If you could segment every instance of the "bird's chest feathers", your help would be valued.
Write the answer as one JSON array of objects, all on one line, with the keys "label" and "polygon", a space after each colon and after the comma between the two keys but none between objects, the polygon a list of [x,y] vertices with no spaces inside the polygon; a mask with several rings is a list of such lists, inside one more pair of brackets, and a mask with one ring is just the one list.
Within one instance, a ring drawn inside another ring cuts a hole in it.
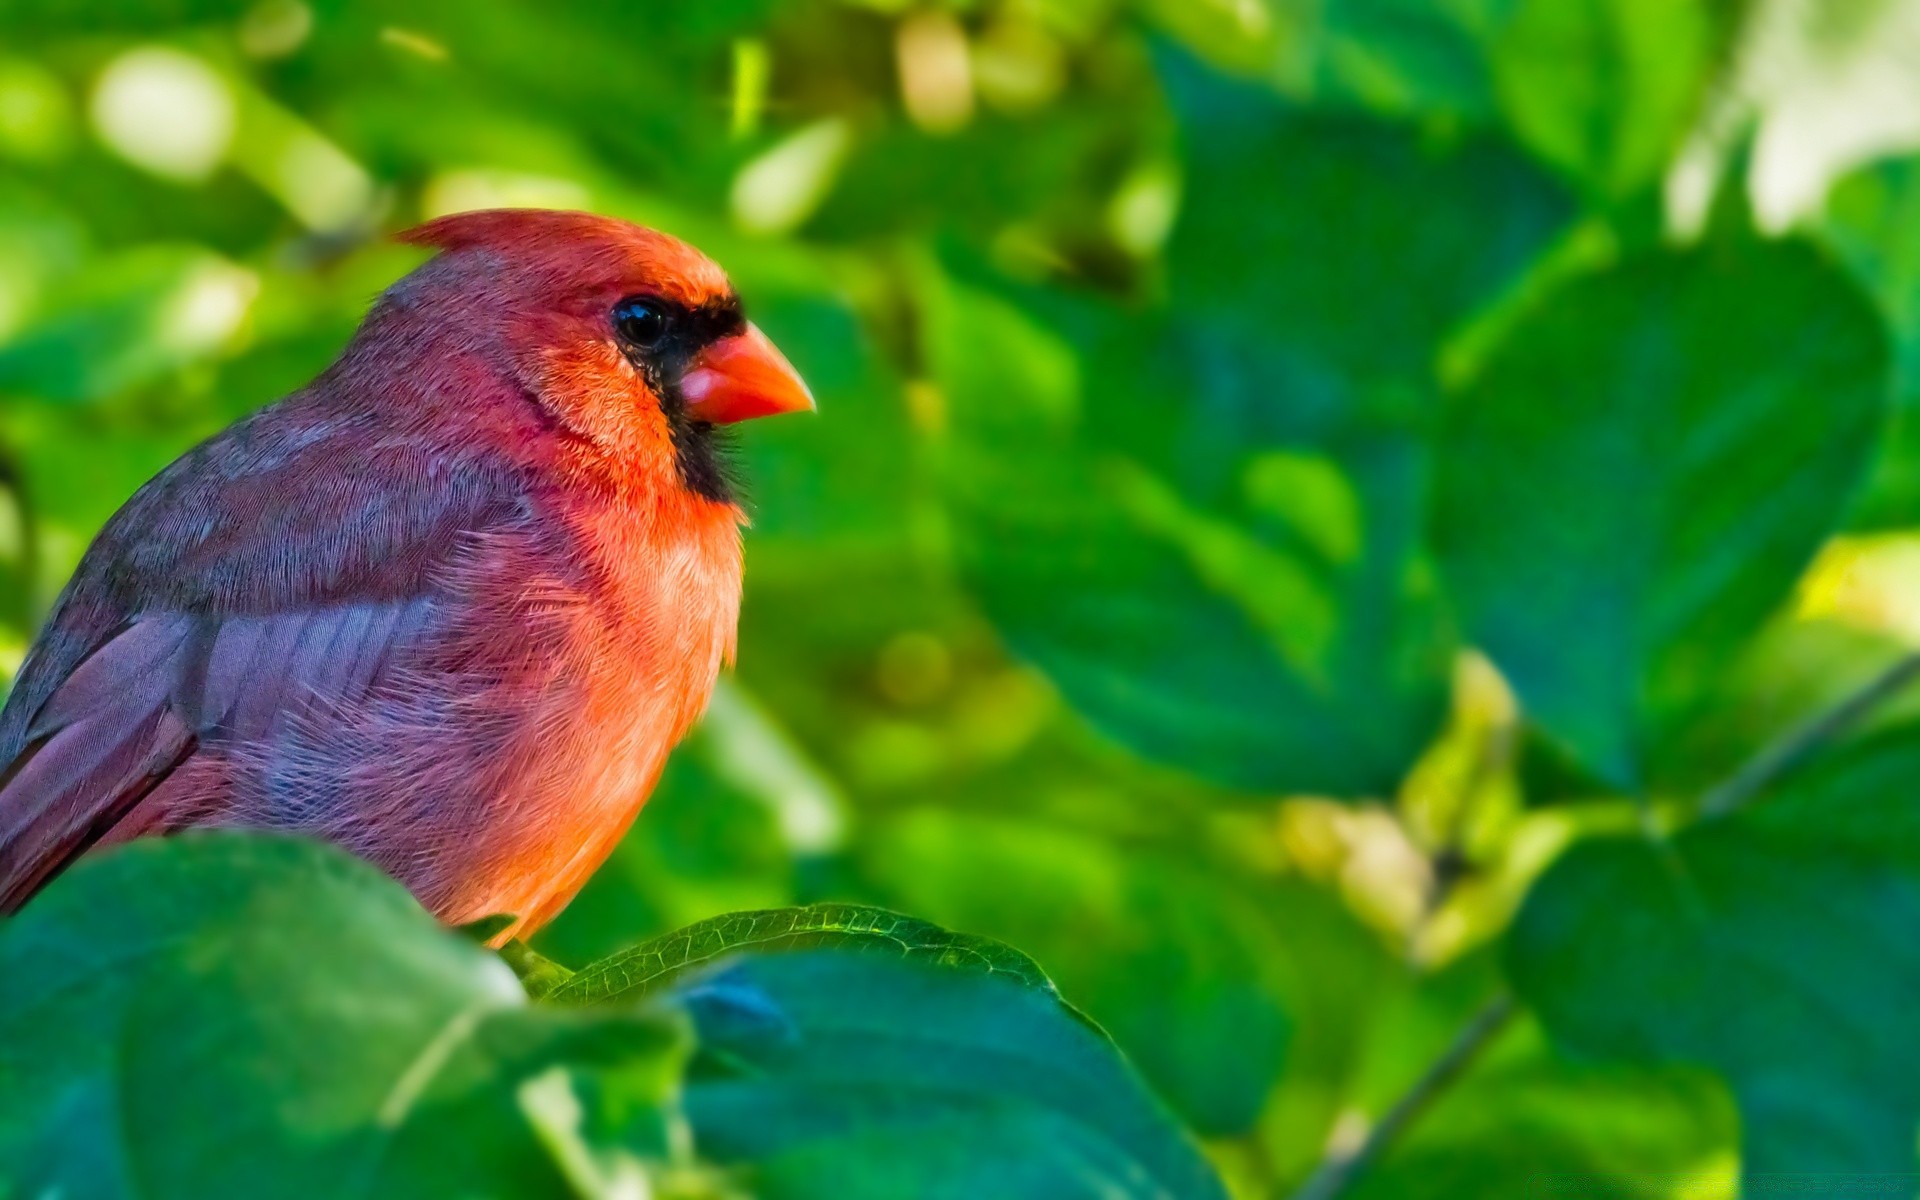
[{"label": "bird's chest feathers", "polygon": [[741,554],[736,510],[715,505],[672,507],[624,503],[548,510],[545,530],[565,530],[565,538],[546,536],[487,563],[494,590],[515,612],[513,647],[491,646],[508,668],[478,672],[468,702],[485,728],[494,712],[507,735],[491,757],[503,772],[474,827],[492,831],[483,893],[467,905],[477,911],[541,915],[557,896],[562,903],[607,856],[650,792],[670,751],[703,713],[720,669],[733,655],[741,586]]},{"label": "bird's chest feathers", "polygon": [[571,722],[588,744],[579,747],[586,761],[580,764],[608,798],[648,789],[666,753],[703,713],[719,670],[733,656],[741,586],[741,551],[736,517],[730,507],[622,501],[572,513],[575,604],[569,606],[558,689],[574,709]]}]

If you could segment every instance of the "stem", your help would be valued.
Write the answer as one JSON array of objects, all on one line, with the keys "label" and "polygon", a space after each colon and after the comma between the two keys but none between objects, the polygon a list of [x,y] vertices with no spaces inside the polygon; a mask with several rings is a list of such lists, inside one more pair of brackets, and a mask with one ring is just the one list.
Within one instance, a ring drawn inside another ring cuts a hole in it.
[{"label": "stem", "polygon": [[540,999],[566,982],[574,972],[536,952],[519,939],[514,939],[499,947],[498,953],[519,978],[531,998]]},{"label": "stem", "polygon": [[[1908,651],[1859,688],[1783,733],[1725,780],[1704,793],[1698,815],[1703,820],[1737,811],[1828,743],[1849,730],[1874,709],[1920,677],[1920,650]],[[1330,1152],[1296,1193],[1292,1200],[1335,1200],[1370,1163],[1392,1144],[1469,1066],[1515,1015],[1519,1007],[1513,995],[1502,993],[1470,1019],[1443,1054],[1377,1122],[1356,1148]]]},{"label": "stem", "polygon": [[1295,1194],[1293,1200],[1332,1200],[1343,1192],[1353,1179],[1415,1120],[1451,1085],[1506,1026],[1519,1009],[1511,994],[1501,994],[1472,1016],[1446,1050],[1390,1109],[1374,1124],[1360,1144],[1348,1151],[1330,1153]]},{"label": "stem", "polygon": [[1779,778],[1793,770],[1817,750],[1852,727],[1870,711],[1899,692],[1920,673],[1920,651],[1909,651],[1857,690],[1842,698],[1829,708],[1812,715],[1760,751],[1731,776],[1706,792],[1698,808],[1701,819],[1722,816],[1746,805]]}]

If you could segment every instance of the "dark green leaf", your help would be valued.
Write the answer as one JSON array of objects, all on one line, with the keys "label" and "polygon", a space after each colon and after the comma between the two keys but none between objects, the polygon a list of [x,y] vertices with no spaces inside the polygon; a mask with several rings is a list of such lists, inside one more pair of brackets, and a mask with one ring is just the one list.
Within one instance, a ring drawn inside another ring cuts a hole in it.
[{"label": "dark green leaf", "polygon": [[548,1139],[560,1133],[524,1088],[530,1079],[569,1065],[616,1069],[631,1104],[661,1104],[678,1074],[680,1033],[672,1021],[628,1012],[535,1012],[502,962],[435,924],[397,885],[337,851],[294,841],[215,834],[139,843],[79,865],[0,931],[0,1171],[34,1195],[165,1197],[431,1195],[522,1197],[567,1194]]},{"label": "dark green leaf", "polygon": [[1170,58],[1167,71],[1189,133],[1189,199],[1171,246],[1172,311],[1151,317],[1056,294],[1032,297],[1033,311],[966,285],[927,289],[927,352],[951,402],[956,436],[947,477],[965,518],[960,548],[985,604],[1016,650],[1044,669],[1088,718],[1140,751],[1236,786],[1361,794],[1390,788],[1436,726],[1452,646],[1419,545],[1433,370],[1442,338],[1521,270],[1564,215],[1564,198],[1523,163],[1494,145],[1425,148],[1406,133],[1360,119],[1301,116],[1255,88],[1202,78],[1189,61]]},{"label": "dark green leaf", "polygon": [[1920,819],[1910,797],[1920,766],[1920,743],[1910,732],[1882,739],[1842,756],[1750,810],[1683,832],[1668,843],[1615,838],[1577,846],[1539,882],[1518,920],[1508,952],[1513,980],[1556,1039],[1570,1050],[1607,1059],[1707,1065],[1725,1077],[1741,1110],[1746,1174],[1848,1172],[1912,1173],[1920,1106],[1920,1036],[1911,1017],[1912,998],[1920,992],[1920,963],[1912,934],[1920,917]]},{"label": "dark green leaf", "polygon": [[911,1196],[932,1198],[1225,1197],[1210,1169],[1098,1032],[1077,1018],[1049,990],[1008,971],[954,970],[937,955],[901,956],[808,951],[746,958],[676,989],[698,1031],[701,1050],[690,1073],[685,1102],[703,1156],[743,1168],[756,1194],[771,1200],[829,1195],[858,1200]]},{"label": "dark green leaf", "polygon": [[[1323,915],[1296,893],[1278,889],[1247,896],[1247,882],[1161,852],[1130,850],[1042,824],[928,810],[889,821],[863,838],[862,872],[899,904],[950,925],[981,931],[1023,946],[1114,1039],[1170,1104],[1204,1135],[1243,1134],[1254,1124],[1281,1073],[1294,1029],[1284,1003],[1300,970],[1313,969],[1297,951],[1311,945],[1323,966],[1337,958]],[[992,889],[978,886],[983,878],[1002,881]]]},{"label": "dark green leaf", "polygon": [[1886,398],[1886,346],[1875,315],[1842,275],[1804,245],[1743,244],[1643,257],[1565,287],[1519,321],[1485,368],[1453,401],[1444,441],[1437,498],[1437,536],[1443,572],[1470,635],[1512,681],[1529,715],[1593,770],[1621,787],[1637,784],[1658,737],[1688,710],[1786,593],[1817,547],[1840,519],[1871,452]]},{"label": "dark green leaf", "polygon": [[1427,139],[1385,122],[1293,110],[1260,89],[1202,74],[1186,59],[1167,56],[1164,74],[1182,123],[1188,166],[1185,200],[1168,252],[1176,312],[1234,343],[1233,354],[1253,365],[1240,393],[1199,397],[1213,415],[1233,415],[1242,406],[1262,413],[1266,427],[1324,434],[1358,425],[1367,417],[1416,417],[1430,399],[1438,345],[1449,332],[1516,281],[1572,215],[1566,193],[1509,147],[1483,138]]},{"label": "dark green leaf", "polygon": [[1212,60],[1262,74],[1292,96],[1331,104],[1363,106],[1386,113],[1476,119],[1489,118],[1496,107],[1487,48],[1492,26],[1510,0],[1274,0],[1250,5],[1209,5],[1170,0],[1150,0],[1143,6],[1154,22]]}]

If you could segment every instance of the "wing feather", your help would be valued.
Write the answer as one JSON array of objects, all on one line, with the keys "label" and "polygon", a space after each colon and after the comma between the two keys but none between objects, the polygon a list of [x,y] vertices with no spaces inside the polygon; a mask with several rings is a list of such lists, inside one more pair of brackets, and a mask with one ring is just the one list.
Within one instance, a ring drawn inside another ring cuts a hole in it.
[{"label": "wing feather", "polygon": [[268,739],[295,713],[312,716],[365,699],[406,649],[432,638],[448,599],[438,593],[444,565],[473,539],[526,516],[521,486],[513,472],[391,436],[369,439],[361,417],[327,417],[292,404],[260,414],[185,457],[141,490],[95,542],[24,665],[0,719],[0,912],[10,912],[91,845],[192,823],[218,813],[225,758],[233,748]]}]

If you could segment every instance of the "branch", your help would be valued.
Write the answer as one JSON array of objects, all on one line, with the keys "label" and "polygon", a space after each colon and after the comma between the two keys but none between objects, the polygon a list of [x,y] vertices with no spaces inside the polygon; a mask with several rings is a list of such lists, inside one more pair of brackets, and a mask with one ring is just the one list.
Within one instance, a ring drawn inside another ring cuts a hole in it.
[{"label": "branch", "polygon": [[[1444,1053],[1379,1120],[1355,1148],[1330,1152],[1296,1193],[1292,1200],[1335,1200],[1369,1164],[1391,1145],[1472,1063],[1518,1012],[1517,1000],[1503,993],[1471,1018]],[[1735,812],[1920,676],[1920,649],[1907,652],[1859,688],[1785,732],[1703,796],[1698,815],[1703,819]]]},{"label": "branch", "polygon": [[1519,1008],[1511,994],[1501,994],[1472,1017],[1441,1056],[1373,1126],[1359,1145],[1349,1150],[1330,1153],[1295,1194],[1293,1200],[1332,1200],[1343,1192],[1361,1170],[1389,1146],[1444,1090],[1452,1084],[1507,1025]]},{"label": "branch", "polygon": [[1812,715],[1760,751],[1731,776],[1707,792],[1700,803],[1699,814],[1703,819],[1728,814],[1746,805],[1779,778],[1796,768],[1810,755],[1851,728],[1877,706],[1894,696],[1920,673],[1920,651],[1908,651],[1871,680],[1827,709]]}]

